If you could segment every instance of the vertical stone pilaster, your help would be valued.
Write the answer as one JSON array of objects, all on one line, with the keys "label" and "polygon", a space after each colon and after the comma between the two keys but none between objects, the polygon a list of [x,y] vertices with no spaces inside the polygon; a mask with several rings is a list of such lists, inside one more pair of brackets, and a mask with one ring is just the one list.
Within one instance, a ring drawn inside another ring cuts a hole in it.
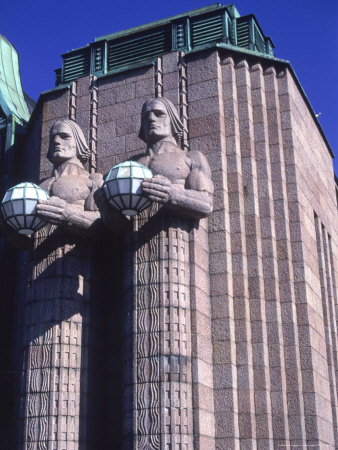
[{"label": "vertical stone pilaster", "polygon": [[[239,448],[240,444],[238,407],[236,349],[234,310],[234,281],[232,275],[232,239],[233,225],[239,221],[230,214],[228,197],[232,187],[229,182],[232,175],[228,174],[237,166],[232,164],[233,158],[233,153],[239,150],[237,109],[236,104],[233,61],[231,58],[221,59],[218,65],[217,72],[216,92],[213,97],[204,101],[219,113],[220,128],[219,141],[213,141],[212,136],[208,136],[211,144],[209,157],[215,189],[214,198],[214,211],[209,219],[210,271],[210,282],[212,317],[213,370],[215,421],[215,448]],[[238,174],[234,174],[235,180]]]},{"label": "vertical stone pilaster", "polygon": [[[332,281],[332,293],[333,297],[332,299],[333,305],[337,305],[338,303],[338,297],[337,299],[338,294],[337,289],[336,278],[335,274],[336,274],[334,261],[332,245],[332,238],[329,234],[328,239],[328,252],[329,256],[328,257],[329,265],[331,273]],[[336,322],[335,326],[337,330],[338,328],[338,312],[336,306],[332,306],[334,311],[333,316],[334,317],[335,315],[335,320]],[[338,379],[337,377],[336,383],[338,384]],[[338,372],[336,376],[338,377]]]},{"label": "vertical stone pilaster", "polygon": [[[254,274],[260,270],[260,261],[254,251],[257,246],[255,239],[259,233],[259,228],[257,224],[257,199],[255,181],[255,165],[253,156],[253,134],[250,90],[251,88],[247,61],[241,61],[234,66],[237,97],[240,151],[236,156],[241,175],[241,182],[237,186],[238,190],[232,190],[229,196],[229,209],[231,213],[241,216],[243,227],[241,249],[232,255],[233,278],[242,284],[239,294],[234,300],[236,358],[238,369],[238,392],[239,431],[241,438],[241,442],[244,442],[251,447],[256,439],[256,424],[254,390],[254,373],[253,369],[254,347],[252,343],[251,304],[249,295],[249,282]],[[254,241],[250,243],[252,236]],[[229,186],[229,190],[234,187]]]},{"label": "vertical stone pilaster", "polygon": [[173,52],[168,54],[163,55],[162,59],[163,87],[162,95],[166,98],[171,101],[178,111],[180,111],[180,98],[179,59],[179,52]]},{"label": "vertical stone pilaster", "polygon": [[80,78],[76,80],[76,121],[82,130],[87,142],[90,146],[90,137],[92,121],[93,97],[92,81],[93,75],[89,75]]},{"label": "vertical stone pilaster", "polygon": [[[134,268],[130,264],[126,272],[133,276],[125,285],[126,319],[125,353],[125,393],[124,448],[155,449],[181,448],[187,450],[193,447],[192,410],[191,353],[189,246],[187,222],[168,216],[161,211],[148,217],[146,212],[134,220],[134,229],[129,241],[129,255],[133,254]],[[153,206],[153,214],[157,207]]]},{"label": "vertical stone pilaster", "polygon": [[[96,409],[90,396],[92,387],[89,382],[93,354],[89,347],[98,349],[98,338],[94,339],[98,316],[90,294],[94,289],[94,281],[91,267],[92,253],[89,245],[78,242],[76,238],[67,237],[61,234],[54,225],[38,232],[35,239],[30,268],[29,287],[23,313],[23,330],[21,343],[24,354],[24,363],[21,390],[20,428],[22,433],[19,438],[18,449],[35,450],[39,449],[68,450],[77,450],[82,442],[90,443],[92,438],[88,432],[88,423],[97,427],[95,413]],[[97,395],[100,389],[93,388]],[[96,301],[99,305],[99,297]]]},{"label": "vertical stone pilaster", "polygon": [[[302,258],[301,248],[292,242],[294,223],[297,219],[296,209],[293,209],[293,215],[289,214],[289,207],[288,203],[289,197],[288,186],[285,181],[290,172],[287,167],[288,162],[283,151],[283,147],[281,115],[278,91],[278,77],[274,68],[265,69],[264,76],[267,104],[267,122],[269,133],[269,141],[274,211],[274,222],[276,236],[277,256],[280,301],[284,347],[284,359],[286,390],[288,405],[288,416],[290,444],[295,445],[304,445],[305,441],[304,405],[301,395],[302,388],[300,343],[301,339],[298,334],[294,282],[299,274],[298,270],[299,262],[295,261]],[[293,360],[293,364],[288,363]]]},{"label": "vertical stone pilaster", "polygon": [[[337,369],[336,316],[336,312],[332,300],[332,281],[329,261],[327,235],[325,227],[320,221],[317,215],[315,215],[315,225],[318,263],[321,293],[326,349],[326,354],[328,371],[328,375],[332,420],[333,424],[337,424],[337,381],[336,379]],[[336,446],[338,441],[337,431],[337,427],[333,426],[333,433]]]},{"label": "vertical stone pilaster", "polygon": [[[258,334],[266,345],[268,357],[263,356],[261,361],[255,369],[256,378],[257,421],[265,428],[266,438],[272,437],[274,445],[288,446],[288,438],[287,401],[285,393],[286,386],[283,377],[284,364],[283,353],[283,341],[282,322],[278,284],[278,277],[276,235],[274,224],[274,218],[272,180],[268,137],[266,97],[262,67],[258,64],[251,68],[251,97],[253,113],[253,122],[257,177],[257,187],[259,211],[260,239],[262,266],[262,274],[256,281],[252,278],[249,290],[253,308],[257,311],[255,319],[261,321],[261,328]],[[272,426],[272,433],[270,436],[268,426],[270,419]],[[258,433],[263,432],[262,428],[258,427]],[[268,420],[263,420],[265,413]]]}]

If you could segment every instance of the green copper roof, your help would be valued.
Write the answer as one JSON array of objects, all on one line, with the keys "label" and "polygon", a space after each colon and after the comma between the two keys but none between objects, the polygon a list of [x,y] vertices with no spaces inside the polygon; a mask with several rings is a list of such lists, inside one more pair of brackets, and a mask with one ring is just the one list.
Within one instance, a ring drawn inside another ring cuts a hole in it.
[{"label": "green copper roof", "polygon": [[219,3],[168,18],[97,38],[87,46],[62,54],[63,62],[62,68],[56,70],[56,85],[65,84],[87,74],[94,74],[98,76],[127,69],[133,65],[152,60],[166,53],[174,51],[181,51],[188,52],[197,50],[206,45],[213,43],[225,44],[239,49],[246,49],[261,55],[267,55],[274,58],[273,44],[270,38],[265,36],[254,15],[240,16],[234,5],[223,6]]},{"label": "green copper roof", "polygon": [[22,88],[19,66],[18,55],[15,49],[7,40],[7,39],[0,35],[0,106],[6,115],[12,114],[18,122],[24,121],[28,121],[30,116],[24,96]]}]

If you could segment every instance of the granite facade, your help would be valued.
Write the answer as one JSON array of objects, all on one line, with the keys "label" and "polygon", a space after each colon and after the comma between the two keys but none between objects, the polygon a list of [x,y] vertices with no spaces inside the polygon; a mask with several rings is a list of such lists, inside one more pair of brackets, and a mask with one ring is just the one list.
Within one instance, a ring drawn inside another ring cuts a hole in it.
[{"label": "granite facade", "polygon": [[[106,174],[112,166],[144,152],[144,144],[138,137],[143,102],[159,93],[172,101],[187,122],[188,136],[186,147],[203,153],[210,164],[214,186],[214,210],[208,218],[189,222],[181,238],[187,259],[177,260],[185,269],[185,279],[179,281],[189,293],[183,306],[165,304],[165,278],[157,280],[161,312],[169,314],[167,321],[162,317],[159,332],[176,325],[178,341],[184,338],[188,343],[185,351],[176,349],[173,335],[172,350],[161,352],[162,357],[179,357],[188,361],[185,381],[179,377],[171,380],[169,398],[165,398],[167,378],[160,378],[157,403],[150,395],[141,409],[132,400],[134,386],[153,383],[151,368],[137,374],[149,349],[137,353],[144,329],[152,333],[151,322],[141,325],[126,316],[125,304],[131,310],[136,307],[133,288],[145,289],[151,273],[146,273],[140,286],[134,278],[148,252],[139,246],[132,261],[132,250],[110,236],[102,257],[100,273],[95,275],[100,281],[99,295],[92,290],[87,302],[94,302],[95,310],[83,309],[81,321],[93,316],[92,343],[87,339],[83,352],[92,345],[93,367],[87,367],[89,378],[80,393],[80,405],[86,394],[97,396],[95,414],[52,411],[45,446],[28,448],[95,448],[95,435],[100,434],[100,448],[226,449],[253,448],[338,448],[337,419],[337,290],[336,279],[338,234],[336,197],[332,157],[298,84],[289,68],[273,61],[222,50],[213,49],[184,56],[178,53],[165,54],[156,64],[96,79],[89,77],[79,78],[71,87],[43,94],[23,153],[40,162],[40,179],[50,175],[51,166],[46,157],[50,125],[57,119],[71,117],[78,121],[96,155],[88,169]],[[144,418],[153,431],[142,438],[135,426],[143,408],[151,416],[153,408],[158,409],[158,423]],[[181,224],[172,222],[167,235],[161,234],[156,245],[177,240],[173,231]],[[170,248],[168,254],[159,253],[159,267],[175,260]],[[174,395],[175,381],[181,394],[187,388],[184,406]],[[58,388],[69,402],[73,394],[61,382]],[[67,420],[80,417],[78,429],[70,429]],[[177,311],[190,322],[184,325],[175,315]],[[31,144],[41,132],[41,147]],[[171,407],[174,413],[170,421],[165,414]],[[23,308],[24,300],[18,298],[18,309]],[[178,416],[178,411],[186,412],[186,419]],[[115,269],[113,283],[109,268]],[[74,322],[63,317],[58,321]],[[53,428],[58,423],[58,435]]]}]

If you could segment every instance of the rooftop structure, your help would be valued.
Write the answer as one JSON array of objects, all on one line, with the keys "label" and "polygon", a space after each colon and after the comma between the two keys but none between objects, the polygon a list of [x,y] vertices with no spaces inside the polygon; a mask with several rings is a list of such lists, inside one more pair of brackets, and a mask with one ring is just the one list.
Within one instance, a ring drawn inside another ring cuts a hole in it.
[{"label": "rooftop structure", "polygon": [[222,6],[219,2],[210,6],[198,9],[158,21],[100,37],[93,42],[84,47],[70,51],[62,55],[63,61],[62,68],[56,70],[56,85],[67,83],[85,75],[94,74],[98,76],[122,70],[155,58],[169,52],[178,51],[191,52],[216,43],[226,46],[235,47],[274,57],[274,44],[270,38],[266,37],[253,14],[241,17],[234,5]]}]

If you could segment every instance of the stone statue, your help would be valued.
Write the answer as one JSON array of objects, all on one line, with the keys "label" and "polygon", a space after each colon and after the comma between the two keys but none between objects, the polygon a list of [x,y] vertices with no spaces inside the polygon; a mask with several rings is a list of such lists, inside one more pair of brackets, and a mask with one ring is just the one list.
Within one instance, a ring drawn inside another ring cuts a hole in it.
[{"label": "stone statue", "polygon": [[100,213],[93,194],[103,185],[103,176],[97,173],[90,174],[85,170],[83,164],[88,160],[90,152],[81,128],[73,120],[63,120],[54,123],[51,129],[49,149],[47,157],[54,165],[52,176],[39,185],[51,195],[48,200],[39,202],[37,206],[37,214],[48,222],[70,228],[75,228],[81,230],[90,230],[96,221],[100,220]]},{"label": "stone statue", "polygon": [[150,449],[155,450],[169,447],[193,449],[193,390],[191,312],[196,293],[191,301],[191,285],[196,282],[190,272],[193,262],[190,257],[195,251],[193,246],[197,233],[203,232],[203,226],[199,227],[196,219],[207,216],[212,210],[213,187],[209,165],[205,157],[198,151],[184,151],[179,146],[183,125],[174,106],[165,98],[150,99],[143,105],[139,137],[147,143],[146,153],[137,161],[153,170],[153,178],[145,179],[142,184],[143,192],[154,202],[151,207],[133,218],[126,233],[124,283],[125,334],[124,339],[125,371],[123,376],[126,402],[124,417],[124,448]]},{"label": "stone statue", "polygon": [[[100,239],[104,236],[101,216],[108,207],[109,218],[114,218],[114,211],[103,203],[100,211],[96,200],[104,179],[100,173],[89,174],[83,165],[89,158],[90,152],[82,131],[73,120],[60,120],[51,127],[49,148],[47,156],[53,165],[52,175],[40,184],[50,195],[49,200],[38,202],[37,213],[48,224],[29,237],[20,235],[2,221],[2,226],[12,243],[21,248],[28,247],[27,262],[27,287],[20,301],[20,315],[24,324],[22,334],[18,342],[18,352],[22,356],[22,380],[20,394],[20,421],[22,425],[18,438],[21,448],[46,448],[51,445],[55,448],[61,448],[59,442],[60,436],[67,436],[67,442],[61,447],[74,448],[83,440],[86,428],[80,420],[81,415],[88,416],[87,410],[91,411],[90,421],[95,422],[97,416],[90,399],[99,397],[101,383],[92,383],[88,374],[93,368],[86,363],[99,353],[102,322],[101,310],[104,296],[100,288],[104,276],[98,268],[105,253],[103,247],[110,248],[110,240]],[[69,408],[58,409],[60,399]],[[95,369],[102,363],[98,357]],[[123,218],[115,222],[119,225]],[[40,384],[46,388],[40,390]]]},{"label": "stone statue", "polygon": [[[54,166],[52,175],[39,185],[49,193],[50,197],[47,201],[40,200],[37,206],[37,214],[48,223],[66,227],[69,231],[93,236],[94,225],[100,218],[100,213],[94,199],[94,194],[104,182],[101,174],[90,174],[85,170],[83,164],[89,159],[89,149],[82,131],[78,125],[73,120],[63,120],[54,123],[51,128],[49,148],[47,156]],[[6,234],[10,242],[20,249],[31,248],[31,236],[20,235],[4,222],[2,215],[0,213],[0,227]]]},{"label": "stone statue", "polygon": [[[47,201],[40,200],[37,206],[37,215],[50,224],[60,225],[72,234],[76,234],[88,237],[98,238],[102,236],[102,217],[106,226],[113,232],[120,232],[126,220],[117,211],[112,209],[106,201],[101,188],[103,184],[103,176],[98,173],[89,174],[84,165],[89,158],[90,152],[86,140],[82,131],[75,121],[66,119],[54,123],[51,128],[49,147],[47,157],[54,166],[51,176],[43,181],[39,186],[47,191],[50,197]],[[18,248],[30,248],[30,236],[24,236],[20,235],[5,223],[0,213],[0,228],[5,231],[10,242]]]},{"label": "stone statue", "polygon": [[165,98],[157,98],[146,101],[143,106],[140,132],[139,137],[147,143],[146,154],[138,161],[152,170],[155,176],[151,179],[146,179],[142,185],[143,191],[151,200],[156,201],[184,216],[195,218],[206,217],[212,210],[212,201],[213,187],[209,165],[203,154],[197,151],[186,152],[178,146],[184,127],[173,104]]}]

